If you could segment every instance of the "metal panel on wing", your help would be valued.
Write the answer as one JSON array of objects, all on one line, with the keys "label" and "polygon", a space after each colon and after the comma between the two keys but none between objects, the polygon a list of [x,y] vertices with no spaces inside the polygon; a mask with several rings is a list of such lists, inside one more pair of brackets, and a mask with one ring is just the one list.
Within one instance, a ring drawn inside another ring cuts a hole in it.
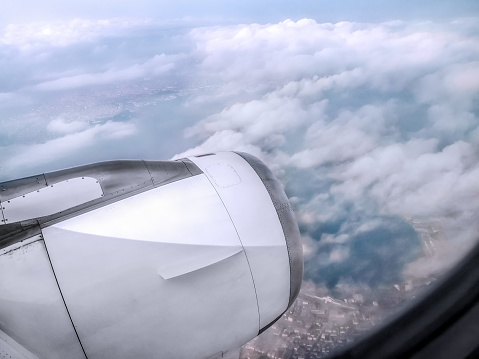
[{"label": "metal panel on wing", "polygon": [[83,177],[79,178],[74,178],[54,184],[3,202],[2,204],[5,223],[12,223],[50,215],[57,213],[102,197],[103,193],[100,185],[96,179],[89,177]]}]

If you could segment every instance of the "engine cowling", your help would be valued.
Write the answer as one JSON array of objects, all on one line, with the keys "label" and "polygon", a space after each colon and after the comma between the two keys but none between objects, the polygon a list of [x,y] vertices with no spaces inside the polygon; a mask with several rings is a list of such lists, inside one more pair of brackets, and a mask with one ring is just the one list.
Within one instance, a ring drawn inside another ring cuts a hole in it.
[{"label": "engine cowling", "polygon": [[15,353],[11,357],[40,358],[205,358],[242,345],[276,321],[294,301],[300,289],[303,265],[299,231],[288,200],[279,182],[264,164],[247,153],[221,152],[174,161],[113,161],[88,165],[3,183],[0,197],[3,220],[0,230],[0,351]]}]

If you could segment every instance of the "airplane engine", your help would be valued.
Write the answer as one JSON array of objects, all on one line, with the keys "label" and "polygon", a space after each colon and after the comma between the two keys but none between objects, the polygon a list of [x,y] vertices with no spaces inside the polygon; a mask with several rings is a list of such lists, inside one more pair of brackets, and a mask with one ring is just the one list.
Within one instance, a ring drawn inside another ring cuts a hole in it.
[{"label": "airplane engine", "polygon": [[241,346],[274,323],[293,303],[301,287],[303,264],[299,230],[288,200],[279,182],[261,161],[246,153],[221,152],[171,161],[111,161],[91,164],[6,182],[0,184],[0,357],[49,359],[218,358],[227,350]]}]

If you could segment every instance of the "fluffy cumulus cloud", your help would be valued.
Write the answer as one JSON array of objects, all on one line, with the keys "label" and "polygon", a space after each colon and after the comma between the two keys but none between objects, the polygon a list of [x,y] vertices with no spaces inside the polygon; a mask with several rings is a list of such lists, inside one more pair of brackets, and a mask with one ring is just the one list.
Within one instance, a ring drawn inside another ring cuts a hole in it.
[{"label": "fluffy cumulus cloud", "polygon": [[[197,43],[195,54],[200,60],[199,68],[204,76],[217,76],[226,84],[223,89],[248,88],[251,94],[239,101],[229,99],[221,110],[209,115],[185,131],[187,136],[196,136],[202,143],[180,155],[231,149],[248,150],[269,163],[284,182],[297,210],[297,215],[305,240],[307,277],[332,287],[349,282],[374,286],[404,280],[404,276],[427,277],[453,263],[463,252],[451,248],[466,248],[476,239],[479,191],[478,131],[479,41],[476,25],[470,19],[440,24],[392,22],[379,24],[340,23],[321,24],[311,20],[287,21],[276,24],[263,25],[255,24],[192,30],[191,35]],[[437,246],[434,259],[424,260],[421,248],[423,239],[416,229],[430,223],[433,232],[438,230],[446,241]],[[450,261],[438,261],[447,252]]]},{"label": "fluffy cumulus cloud", "polygon": [[[97,160],[111,157],[178,158],[188,155],[225,150],[238,150],[252,153],[268,163],[284,184],[293,204],[304,239],[307,278],[332,288],[345,288],[349,283],[366,288],[395,283],[409,277],[421,278],[437,273],[461,254],[452,248],[468,248],[477,233],[479,206],[479,28],[477,19],[464,19],[448,22],[322,23],[309,19],[295,21],[287,20],[273,24],[250,24],[208,27],[181,27],[140,20],[75,21],[7,26],[0,35],[0,106],[3,116],[0,122],[0,174],[5,178],[44,166],[79,164],[80,159]],[[426,235],[435,236],[435,254],[425,259],[423,246]]]}]

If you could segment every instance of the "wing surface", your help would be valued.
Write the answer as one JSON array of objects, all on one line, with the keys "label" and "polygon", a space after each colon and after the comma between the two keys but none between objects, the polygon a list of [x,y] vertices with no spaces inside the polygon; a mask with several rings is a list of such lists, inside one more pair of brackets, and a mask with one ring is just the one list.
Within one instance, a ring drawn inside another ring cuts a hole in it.
[{"label": "wing surface", "polygon": [[7,334],[0,330],[0,358],[19,359],[40,359],[34,355],[10,337]]}]

